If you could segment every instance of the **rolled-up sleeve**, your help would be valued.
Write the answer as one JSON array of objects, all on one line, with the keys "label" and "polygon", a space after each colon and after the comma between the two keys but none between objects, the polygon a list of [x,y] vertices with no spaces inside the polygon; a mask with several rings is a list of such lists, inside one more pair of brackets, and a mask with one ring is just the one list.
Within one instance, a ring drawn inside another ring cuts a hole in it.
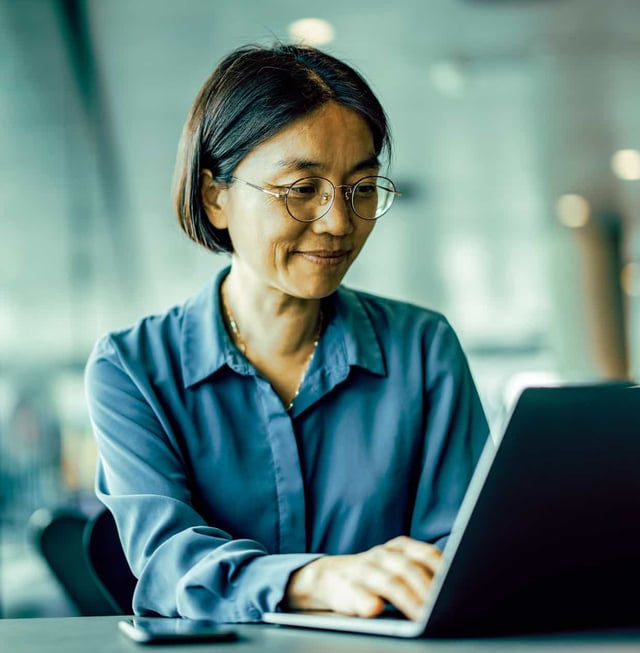
[{"label": "rolled-up sleeve", "polygon": [[[189,464],[174,433],[170,415],[165,414],[162,403],[154,394],[152,385],[138,382],[107,336],[97,344],[86,368],[86,388],[90,415],[99,452],[96,488],[98,496],[114,515],[129,564],[138,580],[133,606],[136,613],[211,619],[232,622],[259,621],[263,612],[275,610],[283,597],[290,573],[317,558],[317,554],[281,554],[269,552],[265,545],[251,539],[234,538],[232,534],[207,522],[194,507],[190,489]],[[225,484],[224,469],[219,476],[209,479],[210,483]]]}]

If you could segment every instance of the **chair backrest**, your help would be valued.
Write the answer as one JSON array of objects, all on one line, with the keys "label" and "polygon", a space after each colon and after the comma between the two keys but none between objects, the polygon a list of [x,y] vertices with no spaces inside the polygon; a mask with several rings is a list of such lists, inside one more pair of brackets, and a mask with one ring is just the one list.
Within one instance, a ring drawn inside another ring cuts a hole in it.
[{"label": "chair backrest", "polygon": [[49,568],[81,615],[86,616],[108,615],[115,614],[112,607],[97,584],[85,553],[83,541],[85,528],[88,521],[86,515],[74,509],[60,509],[52,510],[43,508],[36,511],[29,520],[29,532],[34,545],[47,563]]},{"label": "chair backrest", "polygon": [[132,599],[137,580],[131,571],[123,551],[113,516],[108,510],[104,509],[88,521],[84,530],[84,549],[95,581],[113,610],[113,614],[132,614]]}]

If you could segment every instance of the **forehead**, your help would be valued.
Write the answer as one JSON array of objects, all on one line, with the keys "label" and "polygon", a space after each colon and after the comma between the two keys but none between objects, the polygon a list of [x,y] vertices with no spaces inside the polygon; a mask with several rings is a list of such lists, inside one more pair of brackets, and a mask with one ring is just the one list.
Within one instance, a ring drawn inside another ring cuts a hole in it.
[{"label": "forehead", "polygon": [[237,169],[258,166],[280,170],[299,167],[301,162],[316,163],[318,168],[350,168],[365,160],[375,159],[373,135],[365,120],[355,111],[334,102],[329,102],[313,112],[298,119],[252,150],[239,165]]}]

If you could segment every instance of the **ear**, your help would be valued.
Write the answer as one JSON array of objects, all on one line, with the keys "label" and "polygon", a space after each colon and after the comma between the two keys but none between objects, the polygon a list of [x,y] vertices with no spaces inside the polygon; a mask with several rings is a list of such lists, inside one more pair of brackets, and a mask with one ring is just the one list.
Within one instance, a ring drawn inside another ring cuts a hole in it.
[{"label": "ear", "polygon": [[200,194],[203,207],[212,226],[218,229],[228,229],[227,218],[224,209],[228,196],[228,189],[226,183],[214,179],[211,171],[207,169],[203,169],[200,175]]}]

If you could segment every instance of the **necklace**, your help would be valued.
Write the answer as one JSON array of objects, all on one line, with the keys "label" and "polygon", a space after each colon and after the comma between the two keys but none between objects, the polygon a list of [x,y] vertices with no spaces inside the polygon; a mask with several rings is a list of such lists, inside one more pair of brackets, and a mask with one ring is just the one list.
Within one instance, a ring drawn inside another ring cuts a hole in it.
[{"label": "necklace", "polygon": [[[221,296],[224,313],[232,333],[232,337],[234,342],[243,355],[247,356],[247,344],[240,332],[238,324],[234,317],[227,300],[226,293],[221,288]],[[312,350],[306,360],[301,376],[294,394],[286,408],[287,412],[291,410],[294,402],[299,393],[305,377],[318,345],[323,325],[323,315],[322,308],[320,308],[315,332]]]}]

